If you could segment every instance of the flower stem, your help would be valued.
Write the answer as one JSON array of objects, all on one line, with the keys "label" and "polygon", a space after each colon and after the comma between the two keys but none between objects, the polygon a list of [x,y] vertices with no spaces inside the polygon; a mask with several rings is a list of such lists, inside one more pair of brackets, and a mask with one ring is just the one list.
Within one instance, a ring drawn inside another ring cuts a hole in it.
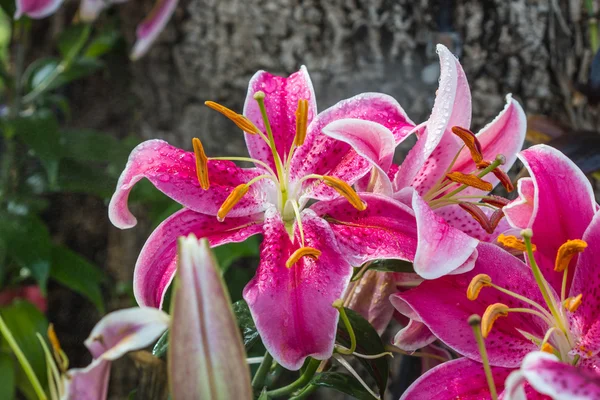
[{"label": "flower stem", "polygon": [[481,356],[484,369],[492,400],[498,400],[498,396],[497,391],[493,377],[483,337],[481,331],[481,318],[477,315],[472,315],[469,319],[469,324],[472,328]]},{"label": "flower stem", "polygon": [[598,22],[597,19],[594,15],[594,6],[592,0],[586,0],[585,5],[588,15],[588,21],[590,41],[591,48],[593,53],[597,53],[599,46]]},{"label": "flower stem", "polygon": [[267,375],[271,367],[273,360],[272,356],[267,352],[266,352],[264,357],[257,371],[252,380],[252,385],[253,389],[258,390],[262,389]]},{"label": "flower stem", "polygon": [[356,336],[349,319],[345,311],[342,300],[338,299],[333,303],[333,307],[337,309],[344,324],[344,325],[348,331],[350,338],[350,348],[348,349],[344,347],[336,347],[336,349],[339,353],[349,355],[355,352],[357,344],[356,340]]},{"label": "flower stem", "polygon": [[307,398],[310,395],[318,388],[318,386],[311,384],[307,386],[299,393],[296,396],[290,397],[290,400],[299,400]]},{"label": "flower stem", "polygon": [[266,392],[269,398],[273,398],[282,397],[291,393],[307,385],[315,374],[321,362],[322,361],[311,358],[304,372],[299,379],[288,385],[281,388]]},{"label": "flower stem", "polygon": [[5,323],[2,317],[0,315],[0,333],[3,336],[19,362],[31,384],[36,394],[40,400],[47,400],[47,397],[36,375],[26,357],[18,345],[14,337]]}]

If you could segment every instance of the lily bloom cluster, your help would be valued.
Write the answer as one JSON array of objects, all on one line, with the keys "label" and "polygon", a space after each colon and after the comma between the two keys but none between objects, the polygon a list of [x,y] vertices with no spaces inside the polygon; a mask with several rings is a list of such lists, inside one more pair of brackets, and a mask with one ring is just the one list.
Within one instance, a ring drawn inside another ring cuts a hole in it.
[{"label": "lily bloom cluster", "polygon": [[[471,93],[461,64],[444,46],[438,45],[441,77],[430,119],[415,125],[392,97],[378,93],[364,93],[342,101],[319,113],[309,73],[304,67],[287,78],[260,71],[251,79],[242,114],[210,101],[205,104],[225,116],[243,131],[249,154],[237,157],[208,156],[199,137],[192,140],[193,153],[159,140],[146,141],[133,150],[108,208],[112,224],[124,230],[137,224],[127,205],[129,192],[143,178],[183,206],[153,231],[140,253],[134,273],[134,295],[144,314],[157,310],[148,322],[172,319],[169,358],[170,380],[174,398],[253,398],[245,357],[226,293],[208,248],[261,235],[260,264],[242,293],[270,358],[288,370],[300,370],[310,379],[323,361],[355,352],[335,344],[338,319],[347,323],[343,305],[360,312],[380,334],[389,324],[395,309],[405,325],[394,338],[394,347],[410,353],[423,348],[451,357],[448,349],[462,356],[426,371],[405,393],[402,399],[492,399],[600,399],[600,378],[597,374],[600,339],[598,317],[600,276],[593,270],[600,258],[600,218],[591,185],[581,171],[559,151],[540,145],[521,152],[526,126],[524,111],[509,94],[504,110],[477,134],[471,131]],[[112,351],[124,329],[110,326],[110,314],[87,343],[95,359],[85,372],[98,371],[124,351]],[[508,193],[515,188],[506,173],[519,156],[531,176],[517,181],[518,197],[514,202],[490,193],[499,182]],[[379,259],[405,260],[413,265],[414,273],[377,272],[368,268]],[[166,325],[141,335],[146,323],[139,322],[126,341],[129,351],[156,338]],[[418,140],[400,165],[393,164],[395,148],[412,135]],[[176,286],[171,318],[161,311],[166,291],[175,277]],[[255,166],[242,169],[235,161],[251,162]],[[74,388],[77,375],[66,371]],[[355,269],[362,278],[350,284]],[[189,379],[189,371],[197,371],[198,379]],[[105,394],[106,377],[100,382]],[[111,320],[127,324],[127,318]],[[225,376],[239,377],[234,383]]]},{"label": "lily bloom cluster", "polygon": [[[179,0],[158,0],[152,10],[148,15],[138,26],[136,30],[137,40],[131,52],[131,59],[136,60],[143,56],[149,49],[152,44],[165,27],[175,10]],[[60,7],[64,0],[16,0],[16,10],[14,18],[19,19],[24,16],[27,16],[34,19],[39,19],[47,17],[55,13]],[[89,23],[95,21],[103,10],[114,4],[126,2],[128,0],[81,0],[78,15],[79,20],[85,23]]]}]

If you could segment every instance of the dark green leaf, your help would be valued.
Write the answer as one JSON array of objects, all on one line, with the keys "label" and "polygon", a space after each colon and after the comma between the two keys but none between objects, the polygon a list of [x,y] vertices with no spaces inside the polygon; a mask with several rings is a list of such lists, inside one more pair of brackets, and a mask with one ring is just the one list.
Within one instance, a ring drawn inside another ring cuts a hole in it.
[{"label": "dark green leaf", "polygon": [[[9,306],[0,308],[0,314],[32,367],[41,384],[45,387],[47,383],[45,356],[42,348],[35,334],[40,333],[45,339],[48,326],[48,323],[43,314],[33,305],[25,301],[17,300]],[[16,380],[17,386],[25,395],[29,399],[37,399],[32,387],[20,366],[18,366],[16,372]],[[6,351],[11,351],[4,339],[2,339],[2,349]]]},{"label": "dark green leaf", "polygon": [[13,128],[19,140],[29,147],[32,152],[38,157],[46,169],[51,187],[55,184],[58,172],[59,161],[61,156],[60,140],[57,121],[53,114],[48,110],[41,110],[27,117],[21,117],[8,122]]},{"label": "dark green leaf", "polygon": [[216,247],[213,250],[223,274],[225,273],[232,263],[241,258],[248,257],[259,257],[259,239],[255,235],[242,242],[238,243],[231,243]]},{"label": "dark green leaf", "polygon": [[60,164],[58,180],[58,187],[61,191],[79,193],[93,194],[102,198],[110,198],[115,188],[116,182],[116,178],[110,176],[101,168],[88,163],[80,162],[69,159],[63,159]]},{"label": "dark green leaf", "polygon": [[29,271],[31,275],[38,283],[43,293],[45,293],[48,276],[50,271],[51,249],[52,244],[49,233],[43,222],[33,215],[23,216],[18,216],[6,213],[0,214],[0,237],[2,237],[5,243],[8,256],[15,260],[19,265]]},{"label": "dark green leaf", "polygon": [[325,372],[318,374],[312,379],[311,384],[322,387],[330,388],[346,394],[360,400],[371,400],[375,399],[355,378],[349,375],[335,372]]},{"label": "dark green leaf", "polygon": [[69,60],[77,56],[83,46],[86,42],[91,32],[91,26],[88,24],[75,24],[77,25],[72,25],[62,32],[58,40],[58,47],[61,54],[64,59]]},{"label": "dark green leaf", "polygon": [[369,269],[384,272],[395,272],[414,273],[414,268],[412,263],[408,261],[395,259],[389,259],[387,260],[377,260],[372,262]]},{"label": "dark green leaf", "polygon": [[167,330],[159,339],[153,348],[152,353],[155,357],[161,358],[162,357],[167,353],[169,342],[169,330]]},{"label": "dark green leaf", "polygon": [[13,360],[12,356],[8,353],[4,352],[0,352],[0,399],[7,400],[13,400],[15,395],[15,374]]},{"label": "dark green leaf", "polygon": [[247,304],[243,299],[234,303],[232,307],[235,316],[239,327],[242,334],[244,345],[247,351],[260,339],[260,337],[254,322],[251,315],[249,308]]},{"label": "dark green leaf", "polygon": [[[386,351],[384,344],[374,328],[361,315],[350,309],[345,308],[346,312],[356,336],[357,345],[356,350],[360,354],[371,355],[380,354]],[[375,381],[382,397],[386,389],[389,372],[389,357],[386,356],[371,360],[362,358],[356,358],[365,368],[369,374]],[[337,336],[336,340],[346,347],[350,348],[350,336],[341,318],[338,324]]]},{"label": "dark green leaf", "polygon": [[110,135],[90,130],[65,130],[61,132],[61,144],[63,151],[63,156],[75,160],[85,162],[107,162],[120,161],[128,152],[122,150],[120,142],[115,138]]},{"label": "dark green leaf", "polygon": [[7,16],[11,17],[15,14],[16,8],[16,2],[13,0],[0,0],[0,6]]},{"label": "dark green leaf", "polygon": [[83,56],[96,58],[101,56],[112,50],[115,46],[121,37],[120,32],[116,28],[111,27],[101,32],[94,37],[87,47]]},{"label": "dark green leaf", "polygon": [[100,285],[104,278],[103,273],[95,266],[79,255],[64,247],[55,245],[52,249],[52,264],[50,272],[50,277],[72,290],[86,297],[93,303],[100,313],[104,313],[105,311]]},{"label": "dark green leaf", "polygon": [[[81,57],[76,59],[65,68],[65,63],[61,64],[60,60],[53,58],[47,58],[39,59],[32,63],[24,75],[24,78],[30,91],[35,90],[40,93],[46,92],[62,86],[72,81],[92,74],[104,66],[101,60],[89,58]],[[24,96],[26,101],[28,96]]]}]

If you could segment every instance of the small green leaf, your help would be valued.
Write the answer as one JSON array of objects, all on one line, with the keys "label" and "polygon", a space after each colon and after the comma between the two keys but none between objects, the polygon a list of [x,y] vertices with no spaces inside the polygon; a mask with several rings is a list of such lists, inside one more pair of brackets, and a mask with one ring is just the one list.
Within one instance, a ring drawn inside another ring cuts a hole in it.
[{"label": "small green leaf", "polygon": [[96,58],[101,56],[107,53],[112,50],[121,38],[119,30],[113,27],[109,27],[109,28],[101,32],[93,38],[87,47],[84,53],[84,57],[89,57]]},{"label": "small green leaf", "polygon": [[[385,347],[380,337],[370,323],[359,314],[349,308],[345,308],[348,318],[355,333],[357,343],[356,352],[367,355],[371,355],[380,354],[386,352]],[[371,360],[372,359],[356,358],[365,368],[369,375],[375,380],[382,398],[386,389],[389,372],[389,357],[386,356]],[[339,320],[336,341],[348,348],[350,347],[350,337],[341,318]]]},{"label": "small green leaf", "polygon": [[[42,313],[33,305],[25,301],[17,300],[9,306],[0,308],[0,314],[29,362],[40,382],[45,387],[47,383],[45,356],[43,350],[35,334],[40,333],[45,339],[48,326],[48,322]],[[32,387],[20,366],[17,366],[15,379],[18,389],[29,399],[38,399]],[[11,352],[7,344],[2,337],[0,346],[3,350]]]},{"label": "small green leaf", "polygon": [[159,339],[153,348],[152,353],[155,357],[161,358],[162,357],[167,353],[169,342],[169,330],[167,330]]},{"label": "small green leaf", "polygon": [[251,314],[247,303],[243,300],[239,300],[233,304],[232,308],[242,335],[244,345],[247,351],[251,349],[256,344],[260,337]]},{"label": "small green leaf", "polygon": [[386,260],[377,260],[372,262],[369,269],[384,272],[393,272],[414,273],[414,268],[412,263],[408,261],[395,259],[388,259]]},{"label": "small green leaf", "polygon": [[353,397],[360,400],[371,400],[375,399],[355,378],[349,375],[335,372],[325,372],[318,374],[312,379],[311,384],[317,386],[330,388]]},{"label": "small green leaf", "polygon": [[105,309],[101,291],[101,283],[104,279],[104,274],[95,266],[79,255],[65,247],[55,245],[52,249],[52,264],[50,272],[50,277],[70,289],[86,297],[93,303],[100,313],[104,313]]},{"label": "small green leaf", "polygon": [[9,353],[4,352],[0,352],[0,399],[9,400],[13,400],[15,396],[15,368],[12,357]]},{"label": "small green leaf", "polygon": [[[79,57],[72,61],[67,67],[56,58],[44,58],[34,61],[28,68],[24,75],[24,79],[26,86],[31,92],[35,90],[37,95],[57,88],[65,85],[70,82],[90,75],[102,68],[104,64],[101,60],[83,57]],[[24,96],[24,101],[31,101],[29,98],[30,94]]]},{"label": "small green leaf", "polygon": [[91,30],[91,26],[88,24],[75,24],[77,25],[72,25],[62,32],[58,40],[58,48],[63,58],[67,60],[73,59],[79,53],[89,37]]},{"label": "small green leaf", "polygon": [[240,243],[231,243],[220,246],[214,248],[214,253],[219,263],[223,275],[232,264],[232,263],[241,258],[248,257],[259,257],[259,240],[257,236],[253,236]]}]

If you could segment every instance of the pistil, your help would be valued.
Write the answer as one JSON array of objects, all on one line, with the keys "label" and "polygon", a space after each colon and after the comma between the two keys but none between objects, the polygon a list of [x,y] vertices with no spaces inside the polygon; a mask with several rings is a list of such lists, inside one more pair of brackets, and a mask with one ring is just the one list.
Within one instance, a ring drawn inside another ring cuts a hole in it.
[{"label": "pistil", "polygon": [[471,315],[468,320],[469,325],[472,327],[473,331],[479,350],[482,360],[482,362],[492,400],[498,400],[497,390],[495,384],[488,357],[481,331],[482,323],[481,325],[482,319],[477,315]]}]

